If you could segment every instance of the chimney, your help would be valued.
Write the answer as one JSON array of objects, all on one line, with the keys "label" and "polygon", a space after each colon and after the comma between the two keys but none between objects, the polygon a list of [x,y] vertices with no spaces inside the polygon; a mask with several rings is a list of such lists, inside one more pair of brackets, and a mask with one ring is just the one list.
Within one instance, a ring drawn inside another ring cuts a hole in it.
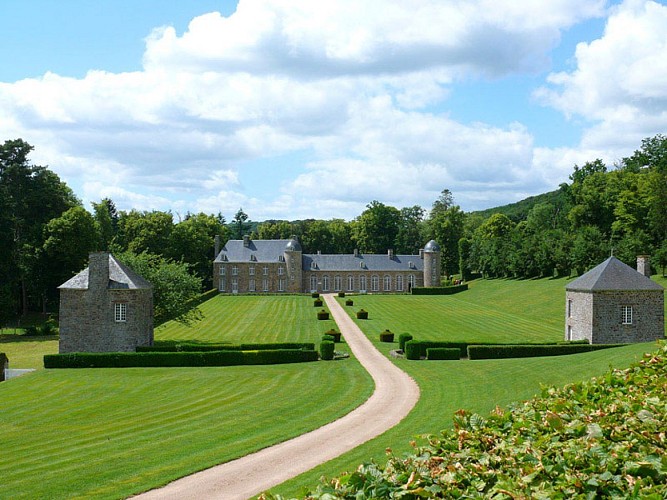
[{"label": "chimney", "polygon": [[637,271],[641,274],[647,277],[651,278],[651,273],[650,256],[646,255],[638,255],[637,258]]},{"label": "chimney", "polygon": [[89,254],[88,290],[105,290],[108,288],[109,280],[109,258],[110,256],[108,252],[97,252]]},{"label": "chimney", "polygon": [[250,236],[248,235],[244,235],[243,238],[243,244],[246,248],[250,246]]},{"label": "chimney", "polygon": [[353,254],[354,252],[354,257],[359,257],[359,250],[356,248],[355,247]]},{"label": "chimney", "polygon": [[218,255],[220,251],[220,247],[221,239],[220,235],[215,235],[214,240],[214,259],[217,258]]},{"label": "chimney", "polygon": [[388,249],[388,257],[391,261],[392,259],[393,261],[394,255],[393,249]]},{"label": "chimney", "polygon": [[424,249],[420,249],[419,252],[419,258],[423,260],[424,256]]}]

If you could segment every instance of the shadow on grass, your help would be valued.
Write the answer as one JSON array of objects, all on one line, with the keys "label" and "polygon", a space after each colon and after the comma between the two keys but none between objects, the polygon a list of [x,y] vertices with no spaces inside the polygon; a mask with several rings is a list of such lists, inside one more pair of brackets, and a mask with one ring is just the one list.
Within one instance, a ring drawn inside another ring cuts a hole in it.
[{"label": "shadow on grass", "polygon": [[192,339],[172,339],[168,340],[155,340],[153,345],[156,347],[169,347],[181,344],[200,345],[218,345],[223,344],[232,345],[232,342],[219,342],[203,341]]},{"label": "shadow on grass", "polygon": [[0,343],[8,343],[31,342],[41,342],[59,340],[59,335],[33,336],[26,335],[22,334],[0,334]]}]

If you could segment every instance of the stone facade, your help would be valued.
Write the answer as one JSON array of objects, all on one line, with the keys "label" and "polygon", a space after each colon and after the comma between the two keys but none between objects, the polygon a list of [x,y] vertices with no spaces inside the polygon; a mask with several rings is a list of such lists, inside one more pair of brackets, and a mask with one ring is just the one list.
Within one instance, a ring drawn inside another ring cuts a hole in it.
[{"label": "stone facade", "polygon": [[98,252],[90,255],[89,267],[59,287],[60,291],[60,313],[59,317],[60,337],[59,352],[134,352],[137,346],[153,345],[153,306],[152,285],[124,266],[108,253]]},{"label": "stone facade", "polygon": [[590,343],[599,344],[648,342],[664,338],[664,291],[661,286],[613,257],[606,261],[568,285],[566,289],[565,340],[586,340]]},{"label": "stone facade", "polygon": [[225,293],[299,293],[318,292],[395,293],[408,292],[412,287],[438,286],[440,279],[440,248],[434,241],[428,242],[421,255],[396,255],[390,250],[386,255],[353,253],[344,255],[332,254],[303,254],[297,239],[283,240],[252,240],[246,236],[243,240],[230,240],[217,254],[214,264],[214,275],[217,281],[219,291]]}]

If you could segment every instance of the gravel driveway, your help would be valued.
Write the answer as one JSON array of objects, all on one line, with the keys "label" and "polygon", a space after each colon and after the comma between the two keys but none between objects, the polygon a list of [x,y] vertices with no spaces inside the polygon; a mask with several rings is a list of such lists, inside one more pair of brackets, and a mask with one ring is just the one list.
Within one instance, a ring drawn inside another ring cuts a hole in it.
[{"label": "gravel driveway", "polygon": [[419,388],[412,378],[398,368],[375,348],[331,294],[326,294],[324,298],[348,346],[375,381],[375,391],[365,403],[340,419],[301,436],[246,456],[179,479],[163,487],[135,497],[142,499],[237,499],[244,500],[257,495],[320,464],[336,457],[381,434],[399,423],[411,410],[419,399]]}]

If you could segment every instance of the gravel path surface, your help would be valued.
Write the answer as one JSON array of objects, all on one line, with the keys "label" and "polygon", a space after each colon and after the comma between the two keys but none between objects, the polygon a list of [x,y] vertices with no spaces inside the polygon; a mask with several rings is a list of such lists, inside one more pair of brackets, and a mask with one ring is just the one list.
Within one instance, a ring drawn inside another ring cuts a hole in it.
[{"label": "gravel path surface", "polygon": [[235,499],[244,500],[257,495],[320,464],[336,457],[381,434],[399,423],[411,410],[419,399],[419,388],[412,378],[398,368],[375,348],[331,294],[326,294],[324,298],[347,344],[356,357],[371,375],[375,383],[375,391],[365,403],[340,419],[301,436],[246,456],[179,479],[163,487],[135,497],[141,499]]}]

